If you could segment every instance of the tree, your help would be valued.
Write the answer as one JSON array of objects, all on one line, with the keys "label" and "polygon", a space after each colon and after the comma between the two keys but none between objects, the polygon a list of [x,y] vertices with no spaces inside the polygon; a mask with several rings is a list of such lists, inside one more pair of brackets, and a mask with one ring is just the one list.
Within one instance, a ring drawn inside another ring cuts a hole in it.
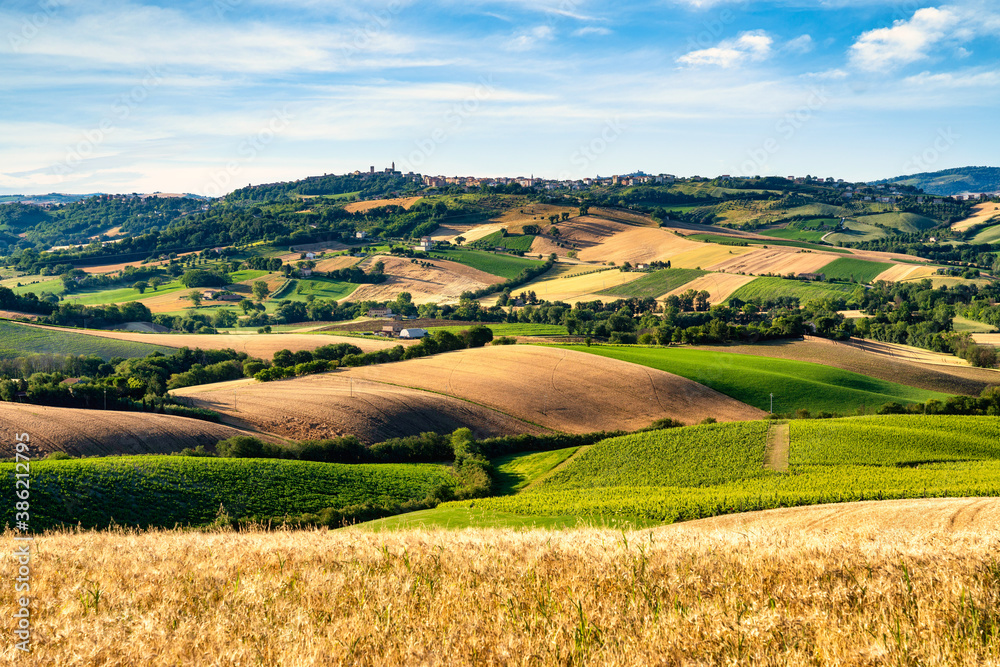
[{"label": "tree", "polygon": [[271,293],[265,281],[255,281],[253,284],[252,289],[254,297],[259,301],[263,301]]},{"label": "tree", "polygon": [[202,304],[203,296],[200,291],[195,290],[189,293],[189,300],[193,303],[194,307],[198,307]]},{"label": "tree", "polygon": [[238,305],[242,310],[245,315],[253,308],[253,302],[249,299],[245,298],[240,301]]},{"label": "tree", "polygon": [[149,286],[155,291],[157,291],[159,286],[163,283],[162,279],[158,277],[154,277],[149,280]]},{"label": "tree", "polygon": [[132,288],[136,290],[142,295],[150,284],[145,281],[138,281],[132,285]]}]

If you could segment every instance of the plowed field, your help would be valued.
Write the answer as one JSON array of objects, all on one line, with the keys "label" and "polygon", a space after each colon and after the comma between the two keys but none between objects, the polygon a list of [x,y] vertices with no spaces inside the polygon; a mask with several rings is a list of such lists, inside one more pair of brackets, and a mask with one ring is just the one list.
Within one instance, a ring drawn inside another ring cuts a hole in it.
[{"label": "plowed field", "polygon": [[[379,301],[394,300],[400,292],[409,292],[414,303],[420,304],[428,302],[443,303],[453,303],[458,301],[462,292],[479,289],[490,285],[504,282],[504,279],[459,263],[437,259],[431,260],[433,267],[424,267],[405,258],[382,256],[376,258],[384,263],[387,279],[384,283],[362,285],[352,293],[351,300],[355,302],[368,300]],[[374,260],[366,260],[366,265]]]},{"label": "plowed field", "polygon": [[711,273],[700,277],[663,296],[678,295],[692,289],[698,292],[704,290],[710,293],[709,302],[715,304],[725,301],[731,294],[744,285],[754,280],[755,276],[749,275],[730,274],[722,273]]},{"label": "plowed field", "polygon": [[[613,261],[619,264],[627,261],[633,264],[654,261],[666,261],[687,251],[703,249],[704,244],[696,241],[689,241],[682,237],[662,229],[653,227],[629,227],[610,236],[599,243],[579,251],[579,259],[586,261]],[[618,223],[604,223],[609,225]]]},{"label": "plowed field", "polygon": [[933,277],[936,273],[936,269],[932,267],[926,266],[906,264],[898,264],[878,275],[875,280],[881,280],[891,282],[901,282],[913,280],[919,280],[928,277]]},{"label": "plowed field", "polygon": [[780,275],[817,272],[836,258],[833,254],[817,252],[804,252],[795,248],[770,248],[755,250],[746,254],[720,262],[712,266],[701,268],[716,271],[722,271],[730,273],[747,273],[756,275],[772,273]]}]

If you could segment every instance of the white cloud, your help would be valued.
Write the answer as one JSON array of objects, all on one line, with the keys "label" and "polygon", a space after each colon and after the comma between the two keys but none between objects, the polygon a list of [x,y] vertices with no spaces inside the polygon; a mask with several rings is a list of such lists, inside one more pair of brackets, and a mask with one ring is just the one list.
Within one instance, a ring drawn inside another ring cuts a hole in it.
[{"label": "white cloud", "polygon": [[552,40],[554,36],[554,30],[549,26],[545,25],[541,25],[516,34],[512,39],[507,42],[506,48],[513,51],[523,51],[531,49],[537,46],[541,43]]},{"label": "white cloud", "polygon": [[792,40],[791,40],[785,44],[784,48],[788,51],[799,54],[805,54],[811,52],[815,46],[811,36],[808,34],[804,34]]},{"label": "white cloud", "polygon": [[742,32],[739,37],[733,40],[724,40],[715,47],[693,51],[677,59],[680,64],[691,66],[716,66],[727,68],[739,65],[746,61],[762,61],[770,55],[774,39],[762,30]]},{"label": "white cloud", "polygon": [[909,20],[898,20],[889,28],[880,28],[863,33],[851,47],[850,59],[853,66],[870,71],[881,71],[890,70],[928,58],[932,49],[943,41],[956,37],[968,37],[967,28],[962,26],[962,17],[951,7],[929,8],[917,10]]},{"label": "white cloud", "polygon": [[575,30],[571,35],[579,37],[590,35],[608,35],[612,34],[612,30],[602,27],[589,26]]}]

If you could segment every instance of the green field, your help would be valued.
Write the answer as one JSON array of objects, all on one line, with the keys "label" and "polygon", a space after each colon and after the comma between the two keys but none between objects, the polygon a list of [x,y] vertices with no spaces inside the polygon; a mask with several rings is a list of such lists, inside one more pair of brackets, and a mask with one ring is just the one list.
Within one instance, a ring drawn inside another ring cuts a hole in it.
[{"label": "green field", "polygon": [[782,239],[765,240],[753,238],[737,237],[713,234],[699,234],[688,235],[686,238],[692,240],[698,240],[724,244],[731,244],[735,242],[756,246],[773,246],[796,247],[826,252],[845,253],[849,253],[848,250],[838,248],[799,241]]},{"label": "green field", "polygon": [[496,459],[492,462],[495,467],[498,484],[495,490],[498,494],[504,495],[519,491],[531,484],[567,460],[580,449],[578,446],[558,450],[525,454],[519,453]]},{"label": "green field", "polygon": [[968,241],[971,243],[977,244],[996,243],[1000,243],[1000,224],[986,227],[976,233],[977,234]]},{"label": "green field", "polygon": [[140,300],[160,294],[166,294],[189,289],[176,280],[160,285],[156,291],[148,287],[142,295],[138,290],[128,287],[93,290],[81,290],[64,294],[65,301],[85,305],[99,305],[113,303],[121,303]]},{"label": "green field", "polygon": [[835,298],[839,297],[847,298],[855,288],[851,285],[843,284],[819,283],[772,277],[759,277],[736,290],[728,299],[736,298],[746,301],[753,299],[770,299],[782,297],[796,297],[803,303],[815,299]]},{"label": "green field", "polygon": [[838,258],[818,271],[825,274],[828,279],[849,280],[866,284],[873,282],[876,277],[895,265],[891,263],[874,262],[861,259],[849,258]]},{"label": "green field", "polygon": [[[29,293],[40,295],[44,292],[60,295],[64,293],[65,289],[63,282],[60,278],[51,279],[35,276],[26,276],[16,279],[11,279],[6,282],[5,286],[9,287],[15,294],[22,295]],[[17,286],[18,282],[28,281],[29,280],[37,280],[36,284],[24,284]]]},{"label": "green field", "polygon": [[172,353],[172,349],[149,344],[98,337],[74,332],[73,330],[42,329],[12,322],[0,320],[0,357],[13,357],[36,353],[46,353],[70,355],[98,355],[106,360],[116,357],[131,358],[144,357],[153,352]]},{"label": "green field", "polygon": [[944,399],[946,395],[890,382],[815,363],[684,348],[655,348],[602,346],[560,346],[638,364],[683,376],[762,410],[770,410],[770,394],[774,393],[774,412],[787,415],[803,408],[815,413],[822,411],[839,414],[854,414],[862,404],[869,413],[889,402],[924,402],[932,398]]},{"label": "green field", "polygon": [[470,247],[482,248],[488,250],[496,247],[500,247],[512,250],[518,250],[526,252],[530,251],[533,242],[536,237],[533,235],[512,235],[504,236],[502,232],[498,231],[481,238],[474,242],[469,243]]},{"label": "green field", "polygon": [[902,233],[918,233],[935,227],[939,224],[936,220],[912,213],[900,212],[889,212],[856,217],[857,222],[873,225],[879,225],[892,228]]},{"label": "green field", "polygon": [[[672,522],[729,513],[832,502],[900,498],[1000,495],[1000,428],[996,417],[881,416],[815,421],[793,421],[790,425],[790,468],[786,474],[762,469],[768,430],[767,422],[717,424],[631,435],[602,441],[573,458],[567,465],[520,494],[474,500],[474,511],[499,517],[519,515],[541,521],[547,516],[566,526],[567,517],[595,521],[606,519]],[[433,511],[450,512],[473,505],[467,501],[447,503]]]},{"label": "green field", "polygon": [[268,271],[247,269],[229,273],[230,278],[232,283],[237,283],[249,280],[254,280],[270,274]]},{"label": "green field", "polygon": [[280,299],[295,301],[308,301],[310,296],[320,299],[333,300],[338,301],[347,297],[357,289],[359,285],[345,282],[319,278],[308,277],[306,278],[293,280]]},{"label": "green field", "polygon": [[692,281],[709,272],[696,269],[662,269],[646,275],[633,281],[597,292],[602,295],[638,298],[655,298],[665,294]]},{"label": "green field", "polygon": [[[481,324],[493,331],[495,337],[506,336],[563,336],[568,335],[567,328],[563,325],[520,323],[494,323],[486,322]],[[458,333],[476,325],[468,325],[446,326],[439,327],[429,326],[428,328],[435,331],[441,330]]]},{"label": "green field", "polygon": [[473,268],[507,279],[516,277],[523,269],[541,264],[540,260],[522,258],[504,254],[496,254],[484,251],[464,249],[454,249],[444,250],[436,249],[430,253],[431,258],[440,258],[465,264]]},{"label": "green field", "polygon": [[[37,530],[63,525],[102,528],[114,525],[169,528],[178,525],[206,525],[217,518],[221,506],[232,519],[279,522],[287,517],[362,504],[390,504],[422,499],[437,487],[455,485],[445,466],[426,464],[359,464],[349,465],[273,459],[230,459],[160,456],[125,456],[61,461],[35,461],[31,463],[31,509],[32,529]],[[9,503],[0,521],[12,523],[13,503]],[[5,477],[11,477],[15,464],[5,463],[0,465]]]}]

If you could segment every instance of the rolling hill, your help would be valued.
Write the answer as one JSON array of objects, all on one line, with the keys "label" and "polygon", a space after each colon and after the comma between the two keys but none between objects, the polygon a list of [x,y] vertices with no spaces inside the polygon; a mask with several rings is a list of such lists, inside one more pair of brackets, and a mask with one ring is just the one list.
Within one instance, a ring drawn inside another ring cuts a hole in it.
[{"label": "rolling hill", "polygon": [[926,172],[877,181],[877,183],[895,183],[919,188],[930,194],[948,196],[966,193],[987,193],[1000,192],[1000,168],[983,166],[981,167],[966,167],[943,170],[935,172]]}]

